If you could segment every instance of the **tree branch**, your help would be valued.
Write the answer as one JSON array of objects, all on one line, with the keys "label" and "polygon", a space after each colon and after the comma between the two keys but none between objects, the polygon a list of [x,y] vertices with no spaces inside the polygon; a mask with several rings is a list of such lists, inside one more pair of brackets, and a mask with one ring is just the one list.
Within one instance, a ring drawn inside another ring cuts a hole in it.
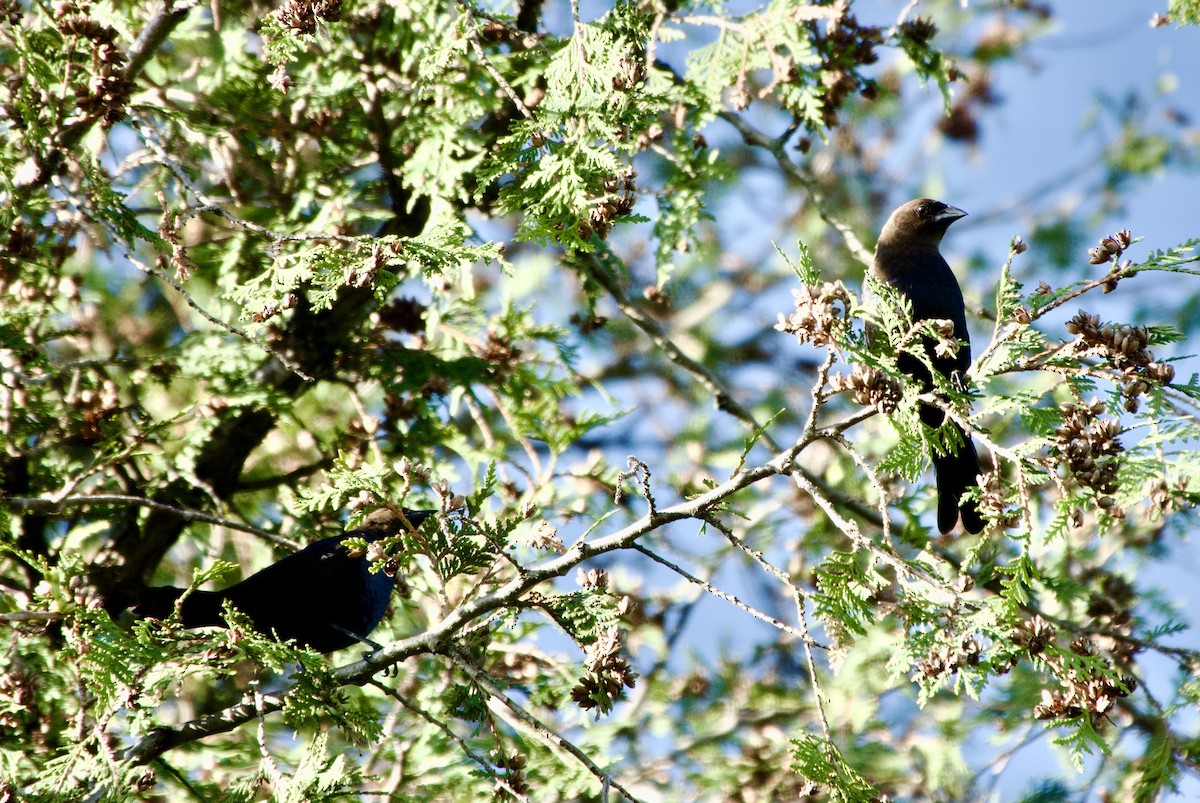
[{"label": "tree branch", "polygon": [[[499,609],[514,604],[529,591],[546,582],[562,576],[580,564],[599,555],[632,546],[644,535],[668,523],[688,519],[703,519],[710,510],[735,493],[766,478],[784,473],[801,451],[814,439],[801,440],[766,463],[740,471],[724,483],[695,498],[657,511],[653,517],[646,516],[617,532],[588,542],[581,538],[565,554],[525,571],[495,590],[453,609],[444,619],[421,634],[394,642],[356,662],[338,668],[333,675],[342,684],[362,685],[369,682],[377,671],[418,655],[446,651],[457,637],[475,621]],[[123,755],[124,760],[145,763],[182,744],[228,731],[259,716],[254,705],[239,704],[217,713],[198,718],[182,725],[157,729],[127,749]],[[282,700],[265,698],[261,711],[269,714],[282,708]]]}]

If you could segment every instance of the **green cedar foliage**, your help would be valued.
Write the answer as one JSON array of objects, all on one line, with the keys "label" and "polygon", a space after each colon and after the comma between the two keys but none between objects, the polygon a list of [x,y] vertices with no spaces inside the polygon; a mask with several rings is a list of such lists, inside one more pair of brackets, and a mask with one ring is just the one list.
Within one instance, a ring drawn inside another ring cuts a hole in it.
[{"label": "green cedar foliage", "polygon": [[[855,2],[518,4],[289,0],[281,4],[0,1],[0,652],[0,800],[671,799],[982,799],[1022,744],[1058,752],[1086,774],[1044,766],[1021,778],[1031,801],[1101,788],[1112,797],[1153,800],[1196,766],[1199,651],[1179,644],[1195,624],[1154,577],[1155,560],[1177,555],[1200,489],[1200,380],[1174,368],[1197,331],[1194,303],[1127,314],[1156,276],[1194,293],[1200,239],[1150,244],[1118,231],[1091,249],[1099,208],[1043,219],[1002,265],[981,255],[966,287],[976,338],[970,388],[942,383],[926,398],[896,370],[896,355],[928,340],[958,346],[882,287],[869,305],[857,294],[871,233],[898,181],[916,194],[926,187],[882,169],[893,143],[926,133],[920,103],[947,109],[938,140],[975,143],[994,63],[1012,66],[1052,12],[1035,2],[999,9],[939,1],[877,26]],[[399,582],[373,651],[321,656],[256,632],[231,608],[228,629],[191,631],[126,612],[145,586],[220,587],[315,539],[352,529],[377,507],[435,509],[438,515],[373,547],[352,543]],[[930,452],[957,448],[951,428],[929,430],[916,415],[919,403],[937,403],[970,429],[988,464],[977,502],[994,524],[978,537],[931,538]],[[1102,110],[1118,122],[1087,175],[1104,204],[1158,171],[1196,163],[1186,133],[1157,131],[1135,101]],[[1194,2],[1170,6],[1180,24],[1196,22]]]}]

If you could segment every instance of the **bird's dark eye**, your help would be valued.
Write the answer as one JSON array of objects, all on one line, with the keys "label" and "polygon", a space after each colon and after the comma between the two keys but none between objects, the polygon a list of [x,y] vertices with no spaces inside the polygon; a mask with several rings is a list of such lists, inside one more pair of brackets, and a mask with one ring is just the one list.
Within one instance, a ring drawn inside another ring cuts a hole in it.
[{"label": "bird's dark eye", "polygon": [[930,216],[931,210],[928,205],[922,204],[917,209],[917,214],[919,218],[924,219]]},{"label": "bird's dark eye", "polygon": [[398,562],[394,559],[389,559],[384,565],[382,570],[385,575],[389,577],[395,577],[399,568]]}]

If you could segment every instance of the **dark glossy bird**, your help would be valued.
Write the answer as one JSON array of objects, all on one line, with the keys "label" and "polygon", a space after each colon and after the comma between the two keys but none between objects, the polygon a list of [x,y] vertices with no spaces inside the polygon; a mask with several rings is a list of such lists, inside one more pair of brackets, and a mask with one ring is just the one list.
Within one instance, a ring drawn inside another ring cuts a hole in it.
[{"label": "dark glossy bird", "polygon": [[[954,338],[964,343],[955,354],[937,354],[933,338],[925,338],[924,347],[932,366],[960,389],[965,389],[971,358],[963,297],[958,282],[939,250],[940,243],[949,226],[967,213],[943,202],[922,198],[909,201],[896,209],[883,227],[876,248],[870,275],[895,289],[911,303],[913,320],[944,319],[953,322]],[[961,443],[956,453],[934,454],[932,458],[938,493],[938,526],[941,533],[950,533],[961,516],[964,528],[972,534],[981,531],[985,524],[973,499],[963,499],[968,488],[977,487],[980,464],[973,442],[960,426],[952,422]],[[897,358],[898,367],[917,381],[926,393],[935,389],[933,378],[926,364],[914,354],[902,353]],[[919,409],[920,418],[928,427],[939,428],[945,420],[945,412],[934,405],[922,404]]]},{"label": "dark glossy bird", "polygon": [[[394,570],[370,571],[371,562],[364,554],[351,552],[343,543],[354,536],[373,542],[418,525],[435,511],[403,510],[404,519],[384,509],[371,514],[359,529],[317,541],[221,591],[192,590],[180,604],[180,618],[185,628],[213,626],[226,627],[222,607],[226,600],[252,621],[257,631],[284,641],[293,640],[323,654],[363,642],[371,644],[367,637],[384,616],[396,579]],[[171,586],[146,588],[133,610],[136,615],[166,620],[186,590]]]}]

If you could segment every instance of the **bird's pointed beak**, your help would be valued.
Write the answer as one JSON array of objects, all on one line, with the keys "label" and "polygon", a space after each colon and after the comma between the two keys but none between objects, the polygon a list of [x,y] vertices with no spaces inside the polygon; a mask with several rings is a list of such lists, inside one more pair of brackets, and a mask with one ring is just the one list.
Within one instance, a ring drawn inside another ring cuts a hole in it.
[{"label": "bird's pointed beak", "polygon": [[940,221],[953,221],[966,216],[969,214],[960,209],[953,206],[947,205],[944,210],[937,214],[935,220]]}]

